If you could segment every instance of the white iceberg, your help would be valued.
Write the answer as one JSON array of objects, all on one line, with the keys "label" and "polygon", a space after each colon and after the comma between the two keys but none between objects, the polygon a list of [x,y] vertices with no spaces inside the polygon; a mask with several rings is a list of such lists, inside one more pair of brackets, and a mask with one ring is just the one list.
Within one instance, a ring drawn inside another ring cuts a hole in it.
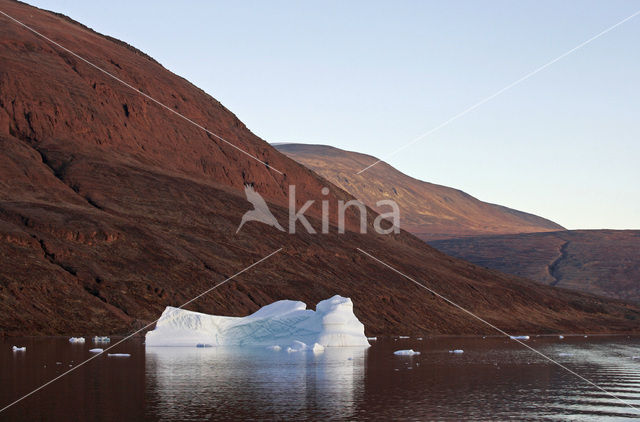
[{"label": "white iceberg", "polygon": [[83,337],[71,337],[70,339],[69,337],[69,342],[72,343],[85,343],[85,338]]},{"label": "white iceberg", "polygon": [[418,355],[421,353],[417,351],[412,350],[414,349],[409,349],[407,350],[398,350],[394,352],[394,355],[409,356]]},{"label": "white iceberg", "polygon": [[530,336],[526,335],[521,335],[517,336],[510,336],[510,339],[515,340],[529,340],[530,338]]},{"label": "white iceberg", "polygon": [[409,336],[400,336],[397,338],[402,339],[408,339],[411,337]]},{"label": "white iceberg", "polygon": [[103,349],[101,348],[94,348],[89,350],[90,353],[102,353],[103,351]]},{"label": "white iceberg", "polygon": [[367,337],[367,340],[370,341],[376,341],[377,339],[377,337]]},{"label": "white iceberg", "polygon": [[299,301],[283,300],[272,303],[245,317],[233,317],[210,315],[167,306],[154,330],[147,332],[145,342],[147,347],[170,346],[195,347],[199,344],[215,346],[264,346],[282,345],[287,351],[297,351],[309,349],[308,345],[318,345],[324,347],[369,346],[364,330],[364,326],[353,313],[353,302],[349,299],[337,295],[331,298],[318,303],[315,311],[307,309],[306,304]]},{"label": "white iceberg", "polygon": [[559,335],[558,338],[560,339],[564,339],[564,336],[563,335]]},{"label": "white iceberg", "polygon": [[94,336],[93,338],[93,342],[97,343],[106,342],[110,342],[110,338],[107,336]]},{"label": "white iceberg", "polygon": [[462,354],[465,352],[461,349],[456,349],[454,350],[450,350],[449,353],[456,354]]},{"label": "white iceberg", "polygon": [[26,351],[26,346],[21,347],[15,346],[13,346],[12,349],[15,352],[22,351]]},{"label": "white iceberg", "polygon": [[127,353],[115,353],[111,354],[112,353],[108,354],[108,357],[130,357],[131,355]]},{"label": "white iceberg", "polygon": [[266,348],[269,350],[275,351],[279,351],[281,350],[281,346],[277,345],[273,345]]}]

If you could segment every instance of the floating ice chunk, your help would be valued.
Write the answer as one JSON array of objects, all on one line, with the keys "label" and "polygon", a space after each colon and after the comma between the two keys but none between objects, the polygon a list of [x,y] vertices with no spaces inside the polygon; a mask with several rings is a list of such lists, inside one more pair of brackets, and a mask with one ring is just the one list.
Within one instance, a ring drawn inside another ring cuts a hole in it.
[{"label": "floating ice chunk", "polygon": [[570,357],[575,355],[572,353],[559,353],[558,356],[565,357]]},{"label": "floating ice chunk", "polygon": [[465,352],[461,349],[456,349],[454,350],[450,350],[449,353],[456,354],[461,354]]},{"label": "floating ice chunk", "polygon": [[415,340],[419,340],[420,341],[424,339],[421,337],[419,337]]},{"label": "floating ice chunk", "polygon": [[214,347],[211,344],[203,343],[199,343],[195,346],[198,348],[207,348]]},{"label": "floating ice chunk", "polygon": [[633,356],[632,359],[636,360],[640,359],[640,356]]},{"label": "floating ice chunk", "polygon": [[111,354],[112,353],[108,354],[108,357],[130,357],[131,355],[127,353],[115,353]]},{"label": "floating ice chunk", "polygon": [[564,336],[563,335],[559,335],[558,338],[560,339],[564,339]]},{"label": "floating ice chunk", "polygon": [[102,353],[103,351],[103,349],[101,348],[94,348],[89,350],[90,353]]},{"label": "floating ice chunk", "polygon": [[377,339],[377,337],[367,337],[367,340],[370,341],[376,341]]},{"label": "floating ice chunk", "polygon": [[85,343],[85,338],[83,337],[71,337],[70,339],[69,337],[69,342],[72,343]]},{"label": "floating ice chunk", "polygon": [[325,349],[324,346],[323,346],[318,343],[314,343],[313,347],[310,349],[314,352],[312,353],[320,353],[324,352]]},{"label": "floating ice chunk", "polygon": [[110,338],[106,336],[94,336],[93,338],[93,342],[97,343],[104,342],[110,342]]},{"label": "floating ice chunk", "polygon": [[163,346],[174,346],[195,347],[199,344],[208,344],[214,346],[270,346],[275,344],[290,345],[297,341],[309,346],[317,343],[324,347],[357,346],[369,347],[364,331],[364,326],[353,313],[353,302],[349,299],[337,295],[331,298],[318,303],[315,311],[307,309],[303,302],[284,300],[275,302],[246,317],[233,317],[209,315],[171,307],[167,307],[153,330],[146,333],[146,347]]},{"label": "floating ice chunk", "polygon": [[279,351],[281,350],[281,346],[277,345],[273,345],[266,348],[273,351]]},{"label": "floating ice chunk", "polygon": [[295,340],[288,348],[287,346],[287,352],[290,353],[302,351],[307,350],[308,348],[307,344],[303,342]]},{"label": "floating ice chunk", "polygon": [[517,336],[510,336],[510,339],[515,340],[529,340],[530,338],[530,336],[526,335],[521,335]]},{"label": "floating ice chunk", "polygon": [[14,352],[25,351],[26,351],[26,346],[19,347],[17,346],[13,346],[12,349]]},{"label": "floating ice chunk", "polygon": [[397,338],[404,339],[408,339],[411,337],[409,336],[400,336]]},{"label": "floating ice chunk", "polygon": [[420,352],[412,350],[413,349],[410,349],[406,350],[398,350],[394,352],[394,355],[408,356],[419,355],[420,353]]}]

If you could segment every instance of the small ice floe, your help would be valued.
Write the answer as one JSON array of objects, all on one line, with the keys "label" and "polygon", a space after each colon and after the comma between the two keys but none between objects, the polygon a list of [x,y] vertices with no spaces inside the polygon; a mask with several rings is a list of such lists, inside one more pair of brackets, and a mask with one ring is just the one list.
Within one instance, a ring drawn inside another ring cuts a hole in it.
[{"label": "small ice floe", "polygon": [[450,350],[449,353],[456,354],[460,354],[464,353],[464,350],[460,349],[456,349],[454,350]]},{"label": "small ice floe", "polygon": [[529,340],[530,338],[530,336],[526,335],[520,335],[516,336],[510,336],[510,339],[515,340]]},{"label": "small ice floe", "polygon": [[281,346],[277,345],[273,345],[266,348],[269,350],[275,351],[279,351],[281,350]]},{"label": "small ice floe", "polygon": [[61,362],[56,362],[56,365],[60,365],[63,363]]},{"label": "small ice floe", "polygon": [[26,346],[19,347],[17,346],[13,346],[12,348],[13,352],[17,352],[26,351]]},{"label": "small ice floe", "polygon": [[69,337],[69,342],[72,343],[85,343],[85,338],[83,337],[71,337],[70,339]]},{"label": "small ice floe", "polygon": [[422,337],[418,337],[416,340],[422,341],[424,339]]},{"label": "small ice floe", "polygon": [[640,360],[640,356],[632,356],[632,359],[635,360]]},{"label": "small ice floe", "polygon": [[558,338],[560,339],[564,339],[564,336],[563,335],[559,335]]},{"label": "small ice floe", "polygon": [[102,353],[104,350],[101,348],[94,348],[89,350],[90,353]]},{"label": "small ice floe", "polygon": [[410,349],[406,350],[398,350],[394,352],[394,355],[407,356],[420,355],[420,352],[416,351],[413,350],[413,349]]},{"label": "small ice floe", "polygon": [[559,353],[558,356],[563,357],[570,357],[575,355],[572,353]]},{"label": "small ice floe", "polygon": [[588,336],[586,335],[584,335],[584,338],[588,338]]},{"label": "small ice floe", "polygon": [[293,353],[306,350],[308,349],[308,346],[303,342],[296,340],[285,350],[289,353]]},{"label": "small ice floe", "polygon": [[397,338],[402,339],[408,339],[411,337],[409,336],[400,336]]},{"label": "small ice floe", "polygon": [[115,353],[111,354],[112,353],[108,354],[108,357],[130,357],[131,355],[127,353]]},{"label": "small ice floe", "polygon": [[377,339],[377,337],[367,337],[367,340],[372,341],[376,341]]},{"label": "small ice floe", "polygon": [[214,347],[211,344],[203,343],[199,343],[195,346],[198,348],[207,348]]},{"label": "small ice floe", "polygon": [[110,342],[110,338],[106,336],[94,336],[93,338],[93,342],[98,343],[106,342]]},{"label": "small ice floe", "polygon": [[324,352],[325,348],[321,344],[317,343],[314,343],[313,347],[310,349],[314,352],[312,353],[320,353]]}]

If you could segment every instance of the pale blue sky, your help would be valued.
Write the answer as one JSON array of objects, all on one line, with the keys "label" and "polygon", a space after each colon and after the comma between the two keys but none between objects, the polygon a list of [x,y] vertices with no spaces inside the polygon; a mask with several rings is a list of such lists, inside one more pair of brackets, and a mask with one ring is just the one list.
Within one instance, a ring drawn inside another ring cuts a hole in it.
[{"label": "pale blue sky", "polygon": [[[249,2],[155,2],[109,1],[102,5],[81,1],[29,1],[34,5],[63,13],[98,31],[126,41],[151,55],[167,68],[193,82],[231,109],[251,130],[269,142],[322,143],[381,157],[459,112],[640,9],[640,1],[505,1],[297,2],[289,1]],[[398,169],[416,178],[461,189],[481,199],[545,216],[569,228],[640,228],[640,15],[464,117],[387,160]]]}]

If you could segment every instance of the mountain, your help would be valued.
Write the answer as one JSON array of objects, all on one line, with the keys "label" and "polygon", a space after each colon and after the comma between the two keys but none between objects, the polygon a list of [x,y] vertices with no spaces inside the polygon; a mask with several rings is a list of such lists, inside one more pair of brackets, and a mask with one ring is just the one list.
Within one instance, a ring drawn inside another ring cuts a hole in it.
[{"label": "mountain", "polygon": [[277,149],[302,164],[311,169],[375,209],[376,202],[383,199],[391,199],[397,202],[401,211],[401,224],[403,228],[424,240],[431,240],[490,234],[499,234],[556,231],[565,229],[552,221],[537,216],[498,205],[483,202],[459,190],[418,180],[406,175],[384,162],[381,162],[359,175],[355,173],[377,161],[375,157],[355,152],[347,151],[324,145],[290,144],[273,144]]},{"label": "mountain", "polygon": [[[353,196],[285,156],[249,131],[239,119],[212,97],[127,44],[99,34],[63,16],[15,2],[0,0],[0,10],[82,57],[58,47],[0,14],[0,331],[6,335],[127,333],[157,318],[167,306],[178,306],[237,274],[235,278],[189,304],[185,309],[217,315],[244,316],[278,299],[301,300],[310,305],[338,294],[353,299],[355,315],[365,324],[368,333],[486,333],[492,330],[360,252],[364,250],[504,329],[517,332],[628,331],[637,329],[640,308],[634,305],[554,288],[479,267],[443,254],[406,232],[382,236],[372,231],[373,210],[367,213],[367,233],[359,234],[355,209],[347,217],[347,233],[339,234],[334,224],[329,234],[310,234],[299,223],[295,235],[252,220],[236,232],[243,215],[254,207],[245,198],[245,183],[263,196],[274,217],[286,228],[290,185],[296,185],[296,209],[307,200],[316,199],[308,214],[312,226],[320,228],[321,201],[328,201],[331,222],[335,224],[337,203]],[[82,59],[87,60],[140,91],[123,85]],[[212,132],[207,133],[170,110],[178,112]],[[242,273],[238,273],[276,251],[274,255]]]},{"label": "mountain", "polygon": [[552,285],[605,296],[640,302],[640,260],[637,255],[640,250],[640,230],[573,230],[548,233],[490,236],[432,241],[431,245],[450,255],[458,257],[479,265]]}]

